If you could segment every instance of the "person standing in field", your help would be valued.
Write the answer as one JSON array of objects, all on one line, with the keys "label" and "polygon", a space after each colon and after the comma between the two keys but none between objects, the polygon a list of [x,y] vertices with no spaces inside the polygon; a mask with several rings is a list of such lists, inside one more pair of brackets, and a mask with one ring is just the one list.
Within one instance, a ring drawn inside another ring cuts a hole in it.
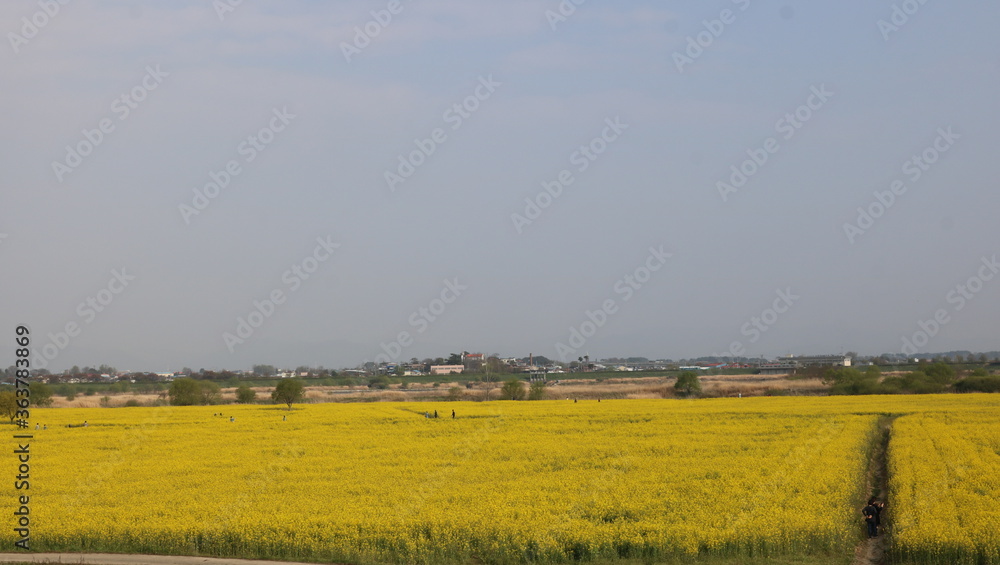
[{"label": "person standing in field", "polygon": [[877,500],[873,497],[869,499],[869,500],[867,505],[861,510],[867,527],[868,539],[873,538],[877,536],[877,528],[878,510],[874,500]]},{"label": "person standing in field", "polygon": [[456,414],[454,408],[451,412],[452,418],[454,419],[456,418]]},{"label": "person standing in field", "polygon": [[876,534],[877,536],[880,530],[884,533],[884,529],[881,525],[881,514],[885,507],[885,503],[882,501],[877,501],[874,505],[876,512],[875,516],[876,530]]}]

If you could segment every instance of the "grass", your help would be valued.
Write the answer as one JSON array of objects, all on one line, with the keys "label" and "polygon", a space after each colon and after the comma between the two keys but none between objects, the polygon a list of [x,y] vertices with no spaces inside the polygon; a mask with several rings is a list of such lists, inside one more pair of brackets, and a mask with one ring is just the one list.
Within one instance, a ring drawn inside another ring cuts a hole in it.
[{"label": "grass", "polygon": [[[703,558],[679,560],[656,561],[657,564],[674,565],[849,565],[852,559],[842,556],[782,556],[751,558]],[[627,560],[605,561],[599,560],[583,562],[595,565],[647,565],[653,561]],[[49,561],[33,562],[19,561],[21,562],[4,562],[10,565],[36,565]],[[63,554],[64,559],[58,563],[72,563],[73,554]]]}]

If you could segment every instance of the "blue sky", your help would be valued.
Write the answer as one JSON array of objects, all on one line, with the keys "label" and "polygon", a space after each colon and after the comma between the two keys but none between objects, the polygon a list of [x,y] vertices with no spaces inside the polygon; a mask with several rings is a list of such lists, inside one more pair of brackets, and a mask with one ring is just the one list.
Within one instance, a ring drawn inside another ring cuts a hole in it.
[{"label": "blue sky", "polygon": [[[753,355],[897,352],[918,333],[919,351],[996,350],[1000,287],[988,267],[999,246],[995,170],[1000,52],[994,27],[1000,7],[987,1],[869,2],[584,2],[553,27],[547,14],[561,9],[556,1],[244,2],[219,16],[212,0],[183,2],[70,2],[49,17],[38,2],[7,2],[0,9],[4,132],[0,145],[0,261],[4,274],[0,319],[32,326],[41,363],[54,370],[102,362],[129,369],[246,368],[253,364],[351,366],[379,355],[407,360],[465,350],[509,355],[604,356],[693,357],[738,349]],[[437,130],[445,137],[393,191],[385,177]],[[239,172],[196,216],[182,210],[233,161]],[[58,172],[70,146],[86,149],[102,122],[113,129],[69,172]],[[906,188],[858,234],[859,207],[879,212],[876,191],[888,195],[895,179]],[[724,199],[718,185],[743,165],[754,173]],[[366,25],[378,34],[347,60],[344,49]],[[935,161],[914,181],[903,168],[926,151]],[[787,140],[778,122],[795,111],[807,117]],[[543,187],[566,170],[573,180],[549,200]],[[671,255],[658,270],[642,273],[653,247]],[[676,60],[701,33],[702,51],[679,69]],[[743,163],[771,138],[776,142],[763,165]],[[781,290],[798,296],[785,311],[768,313]],[[314,254],[319,237],[340,245],[321,262]],[[581,169],[580,146],[602,150]],[[527,224],[527,201],[548,204]],[[307,278],[284,274],[295,266],[316,268]],[[892,21],[895,5],[897,29],[884,35],[878,21]],[[125,287],[110,282],[123,268],[132,278]],[[599,326],[593,318],[610,301],[611,311]],[[457,122],[455,104],[475,109]],[[627,275],[645,280],[622,292]],[[276,290],[284,300],[270,308],[266,303]],[[942,310],[947,322],[927,325]],[[458,280],[460,296],[445,290]]]}]

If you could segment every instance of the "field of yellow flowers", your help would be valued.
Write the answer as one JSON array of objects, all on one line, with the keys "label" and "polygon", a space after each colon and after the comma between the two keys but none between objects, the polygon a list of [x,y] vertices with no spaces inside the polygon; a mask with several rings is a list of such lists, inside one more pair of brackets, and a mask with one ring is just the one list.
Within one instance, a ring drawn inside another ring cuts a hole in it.
[{"label": "field of yellow flowers", "polygon": [[1000,563],[1000,413],[968,413],[920,414],[901,417],[894,424],[889,459],[891,481],[891,495],[895,508],[895,544],[900,557],[923,563],[958,564]]},{"label": "field of yellow flowers", "polygon": [[[398,403],[297,405],[292,412],[276,406],[230,406],[32,410],[32,420],[48,427],[31,433],[31,549],[211,555],[340,562],[553,562],[624,557],[651,560],[681,556],[760,556],[784,554],[848,554],[863,535],[858,511],[866,494],[865,472],[882,414],[907,414],[896,422],[909,450],[893,449],[894,490],[901,542],[913,551],[950,551],[976,540],[995,540],[976,547],[995,557],[998,537],[997,396],[982,395],[930,397],[760,398],[753,399]],[[958,538],[936,538],[948,504],[983,522]],[[14,517],[16,457],[6,458],[10,482],[4,515]],[[10,526],[0,529],[0,538],[10,548],[16,539]],[[921,457],[931,444],[935,458]]]}]

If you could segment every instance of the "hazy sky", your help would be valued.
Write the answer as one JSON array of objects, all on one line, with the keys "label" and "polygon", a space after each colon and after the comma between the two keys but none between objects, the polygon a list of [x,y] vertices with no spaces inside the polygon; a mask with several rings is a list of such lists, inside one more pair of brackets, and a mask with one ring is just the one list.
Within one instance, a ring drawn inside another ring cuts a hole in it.
[{"label": "hazy sky", "polygon": [[998,165],[1000,78],[999,4],[987,0],[826,2],[742,0],[666,2],[572,0],[250,1],[21,1],[0,3],[3,129],[0,148],[1,365],[12,365],[15,324],[30,324],[39,361],[52,370],[105,362],[122,369],[249,368],[252,364],[354,366],[365,360],[435,357],[465,350],[509,355],[693,357],[733,351],[756,355],[902,351],[908,338],[916,351],[999,350],[1000,280],[993,258],[1000,254]]}]

